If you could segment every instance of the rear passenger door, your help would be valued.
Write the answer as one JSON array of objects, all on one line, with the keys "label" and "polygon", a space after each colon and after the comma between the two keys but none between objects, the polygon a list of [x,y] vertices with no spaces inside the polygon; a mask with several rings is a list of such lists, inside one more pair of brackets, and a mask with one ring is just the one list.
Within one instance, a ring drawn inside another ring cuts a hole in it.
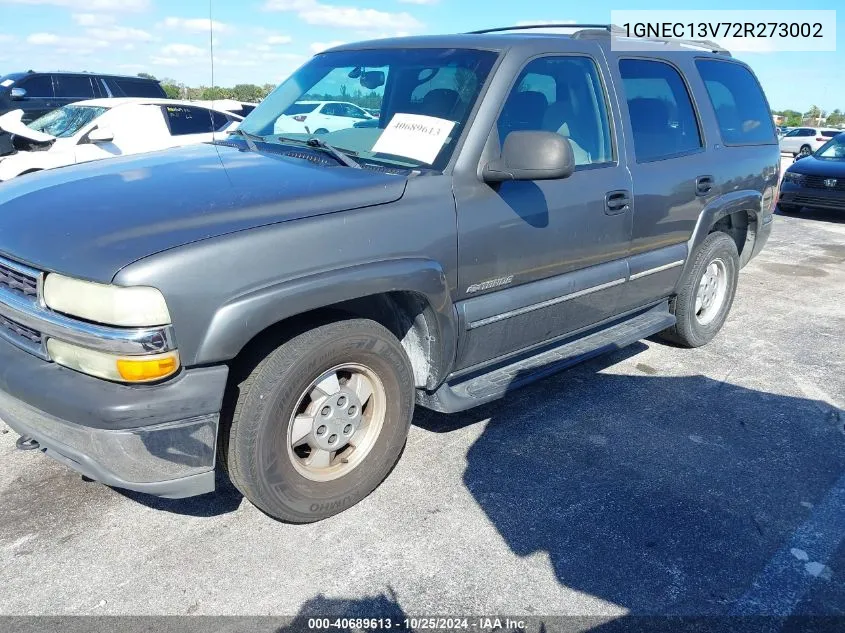
[{"label": "rear passenger door", "polygon": [[488,186],[474,175],[455,180],[458,229],[459,285],[458,306],[465,329],[456,368],[463,369],[565,336],[616,315],[618,293],[626,278],[631,218],[631,180],[620,154],[618,128],[612,124],[618,115],[614,102],[608,98],[603,64],[588,54],[549,54],[533,59],[521,68],[487,141],[498,152],[508,133],[525,130],[546,130],[569,137],[575,154],[576,170],[570,177],[558,180],[510,181]]},{"label": "rear passenger door", "polygon": [[618,58],[614,65],[626,120],[625,130],[628,161],[634,184],[634,209],[629,263],[630,281],[623,288],[620,299],[620,311],[635,309],[671,294],[676,285],[687,257],[687,241],[705,204],[718,194],[720,186],[713,172],[713,161],[708,156],[699,116],[685,73],[696,72],[689,56],[677,56],[677,65],[666,60],[631,57]]}]

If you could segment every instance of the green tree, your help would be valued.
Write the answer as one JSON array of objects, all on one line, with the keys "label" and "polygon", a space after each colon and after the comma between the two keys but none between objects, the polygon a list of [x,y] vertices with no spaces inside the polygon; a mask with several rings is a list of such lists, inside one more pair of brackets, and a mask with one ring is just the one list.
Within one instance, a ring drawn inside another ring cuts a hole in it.
[{"label": "green tree", "polygon": [[137,74],[138,77],[147,79],[156,80],[158,79],[153,75],[152,75],[148,73],[142,72]]},{"label": "green tree", "polygon": [[827,118],[827,124],[833,126],[839,126],[845,124],[845,115],[837,108],[830,113]]},{"label": "green tree", "polygon": [[175,84],[162,84],[162,88],[163,88],[166,94],[168,99],[182,99],[183,87]]}]

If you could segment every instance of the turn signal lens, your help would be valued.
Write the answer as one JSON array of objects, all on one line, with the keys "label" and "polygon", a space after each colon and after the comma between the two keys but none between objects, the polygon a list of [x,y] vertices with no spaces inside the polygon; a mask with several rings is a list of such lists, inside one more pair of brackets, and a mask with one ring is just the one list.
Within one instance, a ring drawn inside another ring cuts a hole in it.
[{"label": "turn signal lens", "polygon": [[117,361],[118,372],[123,379],[128,382],[146,382],[161,379],[171,375],[179,369],[179,361],[178,354],[174,352],[153,358],[147,357],[137,359],[129,358],[122,358]]}]

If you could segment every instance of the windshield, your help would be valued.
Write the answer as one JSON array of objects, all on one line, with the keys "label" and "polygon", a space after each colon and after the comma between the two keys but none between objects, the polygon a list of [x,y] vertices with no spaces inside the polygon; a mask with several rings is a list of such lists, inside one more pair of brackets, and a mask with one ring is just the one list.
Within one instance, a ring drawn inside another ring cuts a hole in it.
[{"label": "windshield", "polygon": [[108,108],[89,106],[69,105],[52,111],[27,125],[33,130],[49,134],[58,138],[65,138],[72,137],[85,126],[104,113]]},{"label": "windshield", "polygon": [[341,150],[354,154],[360,159],[410,168],[421,167],[443,168],[448,161],[497,56],[494,52],[463,49],[385,49],[333,52],[317,55],[277,88],[241,124],[240,129],[271,142],[278,142],[278,137],[306,139],[313,135]]},{"label": "windshield", "polygon": [[841,160],[845,159],[845,133],[841,133],[829,141],[818,150],[815,154],[815,158],[826,159],[834,159]]}]

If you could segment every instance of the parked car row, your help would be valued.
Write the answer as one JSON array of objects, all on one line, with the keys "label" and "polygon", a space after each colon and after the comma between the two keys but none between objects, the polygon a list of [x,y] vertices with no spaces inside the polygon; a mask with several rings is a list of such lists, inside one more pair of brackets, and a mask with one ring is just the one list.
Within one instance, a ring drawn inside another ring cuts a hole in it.
[{"label": "parked car row", "polygon": [[805,208],[845,211],[845,132],[840,132],[811,154],[798,156],[795,161],[784,174],[781,182],[778,205],[780,211],[784,213],[797,213]]},{"label": "parked car row", "polygon": [[782,153],[788,153],[794,156],[806,156],[811,154],[819,149],[833,137],[840,133],[841,130],[829,128],[803,127],[799,127],[790,130],[781,136],[779,142]]},{"label": "parked car row", "polygon": [[227,111],[200,106],[194,103],[163,99],[118,98],[82,101],[53,110],[28,125],[24,124],[21,111],[12,111],[0,117],[0,131],[11,135],[11,149],[6,156],[0,156],[0,182],[33,172],[85,162],[206,142],[225,137],[228,132],[236,129],[242,117]]}]

